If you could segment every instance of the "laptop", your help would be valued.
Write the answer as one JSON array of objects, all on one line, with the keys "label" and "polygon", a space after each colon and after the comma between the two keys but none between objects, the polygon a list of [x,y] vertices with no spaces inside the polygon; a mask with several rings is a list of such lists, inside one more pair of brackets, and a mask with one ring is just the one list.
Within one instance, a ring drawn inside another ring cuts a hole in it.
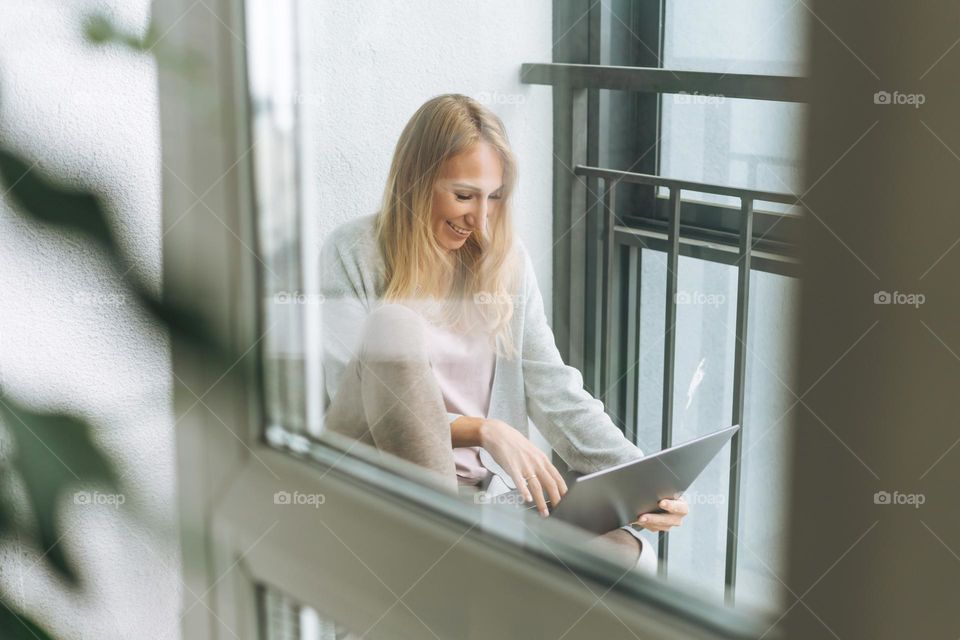
[{"label": "laptop", "polygon": [[[725,429],[688,441],[632,461],[589,474],[578,476],[567,482],[568,490],[555,508],[548,504],[551,516],[598,534],[602,534],[635,521],[638,514],[663,512],[657,507],[660,499],[676,499],[683,494],[740,428],[736,425]],[[523,509],[535,508],[535,503],[519,502]]]}]

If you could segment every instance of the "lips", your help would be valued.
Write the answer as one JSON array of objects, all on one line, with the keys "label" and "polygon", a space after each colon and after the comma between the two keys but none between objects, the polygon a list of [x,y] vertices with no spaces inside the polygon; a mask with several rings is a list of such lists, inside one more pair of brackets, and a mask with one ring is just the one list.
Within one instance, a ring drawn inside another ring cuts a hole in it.
[{"label": "lips", "polygon": [[456,225],[449,221],[445,221],[448,226],[459,236],[465,238],[469,236],[472,230],[465,229]]}]

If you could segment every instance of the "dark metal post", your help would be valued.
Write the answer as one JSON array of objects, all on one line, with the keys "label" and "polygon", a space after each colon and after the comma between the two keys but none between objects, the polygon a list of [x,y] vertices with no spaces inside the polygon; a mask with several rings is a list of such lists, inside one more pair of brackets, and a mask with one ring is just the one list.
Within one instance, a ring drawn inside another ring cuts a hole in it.
[{"label": "dark metal post", "polygon": [[730,460],[730,473],[728,495],[728,527],[726,543],[725,576],[725,597],[728,604],[733,604],[735,594],[738,544],[741,473],[740,463],[742,452],[746,372],[749,300],[749,289],[751,274],[751,254],[753,219],[753,199],[743,197],[740,242],[740,256],[738,270],[737,308],[736,327],[736,344],[734,368],[732,418],[733,423],[741,425],[741,430],[731,439]]},{"label": "dark metal post", "polygon": [[622,319],[626,326],[625,346],[626,360],[624,364],[625,372],[620,397],[626,437],[633,443],[638,444],[637,434],[638,406],[638,385],[640,350],[640,307],[641,303],[640,288],[641,248],[636,246],[620,245],[627,253],[625,269],[623,276],[625,291]]},{"label": "dark metal post", "polygon": [[603,306],[602,310],[603,326],[603,348],[601,386],[602,399],[608,413],[616,413],[611,411],[612,401],[616,394],[612,387],[617,378],[617,364],[614,349],[617,344],[614,320],[618,310],[614,308],[614,291],[618,280],[615,276],[615,257],[616,253],[615,238],[616,211],[615,193],[618,180],[606,180],[604,185],[603,230],[604,261],[603,268]]},{"label": "dark metal post", "polygon": [[[666,448],[672,446],[673,419],[674,376],[676,341],[676,298],[678,282],[679,242],[680,236],[681,188],[669,187],[669,215],[665,310],[664,341],[662,426],[661,447]],[[659,535],[660,574],[666,577],[668,553],[668,535],[665,531]]]}]

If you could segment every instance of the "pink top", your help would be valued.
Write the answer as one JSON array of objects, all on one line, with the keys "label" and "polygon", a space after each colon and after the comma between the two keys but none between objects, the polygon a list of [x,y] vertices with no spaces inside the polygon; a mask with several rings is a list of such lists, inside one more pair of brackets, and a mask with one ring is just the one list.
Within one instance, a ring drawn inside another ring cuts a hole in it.
[{"label": "pink top", "polygon": [[[463,333],[428,322],[433,332],[430,344],[430,359],[434,376],[440,388],[448,412],[474,417],[486,417],[489,407],[495,363],[495,355],[489,335],[482,331]],[[492,474],[482,463],[479,456],[479,447],[453,447],[458,483],[462,485],[480,485]]]}]

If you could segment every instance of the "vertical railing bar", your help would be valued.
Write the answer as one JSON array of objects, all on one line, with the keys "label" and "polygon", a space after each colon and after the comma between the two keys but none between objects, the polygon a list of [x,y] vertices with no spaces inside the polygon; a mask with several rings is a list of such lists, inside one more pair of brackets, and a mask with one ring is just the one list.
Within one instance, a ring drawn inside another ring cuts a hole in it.
[{"label": "vertical railing bar", "polygon": [[554,332],[564,360],[571,366],[583,370],[584,318],[583,310],[585,259],[587,192],[585,182],[566,169],[584,162],[587,156],[587,90],[561,84],[554,87],[554,139],[557,145],[553,166],[554,188],[553,252],[555,280],[553,289],[554,297]]},{"label": "vertical railing bar", "polygon": [[587,241],[585,267],[586,267],[585,280],[587,284],[582,312],[585,318],[584,331],[584,366],[582,370],[586,388],[598,398],[603,391],[604,343],[606,339],[604,320],[604,310],[605,262],[604,201],[601,191],[605,179],[594,179],[587,182]]},{"label": "vertical railing bar", "polygon": [[725,600],[730,605],[734,604],[737,570],[741,477],[741,463],[743,435],[743,417],[744,413],[747,351],[747,340],[753,223],[753,199],[744,197],[742,201],[738,277],[736,331],[736,343],[734,369],[732,421],[742,427],[731,440],[730,459],[730,472],[728,496],[727,532],[725,566]]},{"label": "vertical railing bar", "polygon": [[640,247],[623,245],[628,252],[626,279],[625,319],[627,323],[626,358],[625,366],[627,371],[624,382],[623,403],[623,412],[627,438],[634,444],[638,444],[638,380],[639,372],[641,316],[640,311]]},{"label": "vertical railing bar", "polygon": [[604,274],[603,287],[603,330],[604,334],[603,349],[603,364],[601,380],[602,400],[608,412],[610,412],[610,402],[613,391],[610,385],[617,379],[614,346],[617,341],[614,329],[615,310],[613,309],[615,280],[615,215],[615,192],[618,181],[614,180],[605,183],[603,195],[603,233],[604,259],[603,268]]},{"label": "vertical railing bar", "polygon": [[[669,186],[668,227],[668,242],[664,336],[663,393],[661,447],[666,448],[672,446],[673,423],[674,375],[674,363],[676,347],[676,299],[678,280],[681,190]],[[658,554],[660,559],[660,573],[665,578],[667,570],[669,538],[667,532],[661,532],[659,536]]]},{"label": "vertical railing bar", "polygon": [[[581,305],[581,313],[586,316],[584,335],[584,371],[594,396],[600,398],[605,392],[605,340],[609,339],[609,334],[606,330],[604,311],[606,302],[602,300],[605,283],[605,247],[603,199],[601,188],[610,181],[595,178],[586,182],[586,189],[590,196],[587,223],[589,243],[587,247],[588,266],[595,278],[587,278],[583,297],[575,302]],[[598,89],[587,89],[585,121],[586,133],[585,153],[587,160],[600,162],[602,143],[602,127],[606,119],[602,114],[602,92]],[[602,64],[604,60],[603,6],[596,2],[588,8],[585,22],[586,56],[590,64]]]},{"label": "vertical railing bar", "polygon": [[[585,89],[576,88],[562,82],[553,88],[553,129],[554,153],[552,170],[553,184],[552,256],[553,260],[553,321],[552,326],[557,346],[564,361],[571,366],[583,369],[582,349],[584,316],[582,309],[584,263],[582,252],[582,227],[577,224],[586,208],[586,191],[582,182],[566,168],[585,162],[587,133],[586,128],[587,94]],[[562,472],[568,470],[567,463],[554,451],[550,457]],[[572,303],[579,298],[578,306]]]}]

